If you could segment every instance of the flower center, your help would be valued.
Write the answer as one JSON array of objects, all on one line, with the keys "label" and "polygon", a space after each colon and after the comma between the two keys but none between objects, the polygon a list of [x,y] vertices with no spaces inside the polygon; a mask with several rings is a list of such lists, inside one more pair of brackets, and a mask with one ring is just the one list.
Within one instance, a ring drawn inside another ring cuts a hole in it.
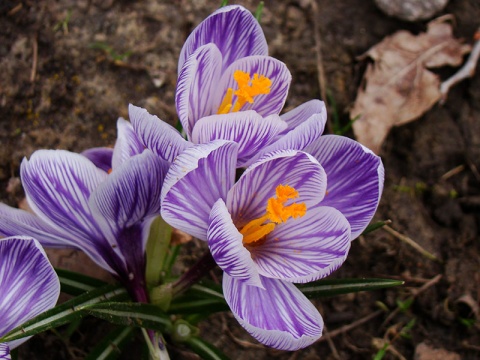
[{"label": "flower center", "polygon": [[[234,79],[237,83],[238,89],[228,88],[220,106],[219,106],[217,114],[226,114],[230,112],[238,112],[247,102],[253,105],[255,96],[266,94],[270,94],[271,81],[268,77],[255,73],[252,78],[246,71],[236,70],[233,75]],[[236,101],[232,98],[236,95]]]},{"label": "flower center", "polygon": [[305,203],[293,203],[289,205],[286,205],[287,200],[298,198],[298,193],[293,187],[286,185],[280,185],[276,187],[276,197],[269,198],[267,204],[265,214],[260,217],[250,221],[239,231],[243,236],[243,244],[246,246],[257,246],[263,244],[266,239],[266,235],[272,232],[277,225],[286,222],[291,216],[293,219],[304,216],[307,210]]}]

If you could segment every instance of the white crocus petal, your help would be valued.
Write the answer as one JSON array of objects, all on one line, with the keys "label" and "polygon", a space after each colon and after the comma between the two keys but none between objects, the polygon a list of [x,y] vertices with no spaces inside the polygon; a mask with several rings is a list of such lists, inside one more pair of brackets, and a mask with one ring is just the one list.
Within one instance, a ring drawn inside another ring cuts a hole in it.
[{"label": "white crocus petal", "polygon": [[122,118],[119,118],[117,122],[117,137],[112,158],[112,168],[113,170],[120,166],[124,162],[133,156],[139,154],[143,152],[144,148],[143,144],[142,144],[134,131],[133,126],[128,122]]},{"label": "white crocus petal", "polygon": [[34,153],[29,160],[24,159],[21,165],[21,176],[27,199],[33,211],[45,221],[53,226],[59,227],[70,233],[72,237],[76,237],[88,243],[101,237],[101,233],[92,216],[88,203],[91,192],[109,175],[98,168],[90,161],[82,155],[62,150],[39,150]]},{"label": "white crocus petal", "polygon": [[222,140],[217,140],[209,143],[197,145],[187,149],[176,158],[168,172],[163,185],[161,197],[161,213],[164,220],[172,226],[203,240],[207,240],[207,231],[210,212],[215,202],[220,198],[225,199],[227,192],[234,182],[237,158],[238,144]]},{"label": "white crocus petal", "polygon": [[250,221],[264,215],[269,198],[276,197],[276,188],[280,185],[288,185],[298,191],[299,197],[291,201],[298,203],[305,203],[308,208],[320,203],[324,197],[327,185],[327,181],[325,172],[318,162],[309,154],[294,150],[284,150],[269,154],[247,168],[242,176],[228,193],[226,204],[237,227],[240,228]]},{"label": "white crocus petal", "polygon": [[286,128],[286,123],[281,120],[278,115],[272,115],[264,118],[254,111],[243,111],[239,112],[219,115],[214,115],[202,118],[195,125],[192,135],[192,141],[195,143],[205,143],[213,140],[220,139],[233,141],[239,144],[238,160],[237,167],[241,167],[245,165],[253,155],[257,154],[259,150],[270,144],[275,137]]},{"label": "white crocus petal", "polygon": [[172,162],[178,154],[191,145],[191,144],[187,142],[175,128],[163,121],[156,116],[149,114],[147,110],[130,104],[129,107],[129,114],[130,120],[136,133],[146,147],[148,148],[163,159],[169,162]]},{"label": "white crocus petal", "polygon": [[8,343],[0,343],[0,360],[11,360],[10,351],[10,347],[9,349]]},{"label": "white crocus petal", "polygon": [[384,169],[381,158],[359,143],[346,137],[334,135],[327,135],[321,137],[306,149],[311,154],[321,163],[327,174],[328,180],[327,194],[321,205],[334,207],[344,215],[350,223],[352,231],[352,240],[359,236],[368,225],[376,211],[382,193],[384,181]]},{"label": "white crocus petal", "polygon": [[284,223],[276,226],[272,233],[268,234],[265,243],[251,249],[252,256],[261,275],[272,278],[282,279],[290,282],[303,283],[317,280],[326,277],[341,266],[346,259],[350,246],[350,225],[343,215],[335,208],[318,206],[307,210],[304,216],[295,219],[291,218]]},{"label": "white crocus petal", "polygon": [[249,251],[242,245],[243,236],[239,232],[233,223],[230,215],[223,200],[219,199],[213,207],[210,215],[208,233],[208,243],[211,253],[217,264],[224,272],[238,280],[241,280],[249,285],[263,287],[257,270]]},{"label": "white crocus petal", "polygon": [[279,114],[285,103],[291,81],[291,75],[288,69],[284,63],[272,57],[266,56],[249,56],[236,61],[223,73],[220,81],[216,88],[217,90],[215,97],[215,105],[219,107],[228,88],[238,89],[238,85],[234,77],[234,73],[239,70],[249,74],[252,78],[256,73],[260,76],[264,76],[271,80],[270,93],[255,96],[251,104],[247,102],[241,109],[241,111],[250,110],[254,110],[264,117],[273,114]]},{"label": "white crocus petal", "polygon": [[218,86],[222,64],[222,56],[217,47],[212,44],[208,44],[201,47],[192,54],[187,61],[180,72],[177,85],[175,102],[180,121],[190,140],[196,121],[203,117],[216,113],[218,109],[213,109],[214,102],[213,95]]},{"label": "white crocus petal", "polygon": [[274,279],[262,278],[265,289],[248,285],[225,274],[223,274],[223,289],[225,298],[234,316],[245,329],[256,339],[260,342],[275,349],[294,351],[308,346],[320,338],[323,330],[323,320],[318,311],[299,289],[290,283]]},{"label": "white crocus petal", "polygon": [[[14,328],[54,306],[60,293],[60,283],[41,245],[34,238],[19,236],[0,239],[0,294],[0,320],[0,336],[4,335]],[[9,342],[8,346],[12,349],[29,339],[25,338]]]},{"label": "white crocus petal", "polygon": [[[327,113],[324,101],[314,99],[302,104],[290,111],[280,116],[288,125],[288,131],[289,131],[299,126],[303,123],[313,115],[320,115],[320,121],[324,126],[326,122],[327,118]],[[323,128],[321,132],[323,134]]]}]

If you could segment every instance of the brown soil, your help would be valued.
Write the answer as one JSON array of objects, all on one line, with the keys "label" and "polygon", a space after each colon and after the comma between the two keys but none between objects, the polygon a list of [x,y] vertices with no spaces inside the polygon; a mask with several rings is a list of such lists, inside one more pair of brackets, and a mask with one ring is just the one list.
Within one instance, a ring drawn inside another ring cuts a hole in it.
[{"label": "brown soil", "polygon": [[[354,242],[347,263],[333,275],[339,277],[392,277],[406,280],[405,286],[388,290],[340,296],[317,302],[326,321],[327,331],[335,336],[296,353],[275,351],[256,344],[229,315],[220,314],[201,325],[205,337],[234,359],[371,359],[386,342],[391,343],[383,359],[480,358],[479,304],[480,290],[480,73],[458,85],[451,92],[444,107],[437,105],[419,120],[391,132],[381,152],[386,170],[385,191],[376,219],[392,219],[391,226],[439,258],[439,263],[431,260],[386,231],[380,230]],[[176,122],[174,96],[177,70],[176,61],[183,42],[192,28],[216,8],[221,1],[151,1],[135,2],[126,0],[40,1],[6,1],[0,4],[0,200],[16,207],[23,195],[18,177],[21,159],[39,148],[57,148],[79,151],[95,146],[112,145],[115,139],[117,116],[127,117],[128,102],[145,107],[169,123]],[[314,22],[318,24],[327,86],[337,104],[337,110],[330,107],[329,113],[336,111],[345,124],[348,120],[348,108],[354,99],[364,66],[355,58],[399,28],[417,32],[424,30],[425,22],[408,23],[388,17],[378,10],[372,1],[318,1],[318,13],[313,12],[307,0],[278,1],[266,0],[262,23],[272,55],[285,62],[293,74],[293,82],[286,107],[290,109],[307,100],[320,97],[315,49]],[[37,336],[20,349],[20,359],[79,359],[89,352],[105,325],[91,319],[84,322],[69,340],[63,340],[53,333]],[[442,14],[451,13],[456,18],[455,34],[471,43],[480,17],[480,3],[468,0],[451,1]],[[377,315],[347,331],[335,331],[370,315]],[[402,311],[395,310],[398,303],[413,296],[413,304]],[[257,1],[246,0],[238,2],[254,11]],[[138,358],[130,347],[122,358]],[[407,335],[401,330],[414,319],[414,323]],[[442,76],[451,74],[453,69],[441,69]],[[172,357],[186,359],[185,353]]]}]

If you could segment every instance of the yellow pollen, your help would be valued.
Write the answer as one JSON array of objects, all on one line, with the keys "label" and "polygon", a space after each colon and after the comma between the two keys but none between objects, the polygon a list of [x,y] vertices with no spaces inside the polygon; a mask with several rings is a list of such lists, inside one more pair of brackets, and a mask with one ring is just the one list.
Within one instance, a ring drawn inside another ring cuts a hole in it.
[{"label": "yellow pollen", "polygon": [[[252,78],[246,71],[236,70],[233,75],[234,79],[237,83],[238,90],[228,88],[220,106],[219,106],[217,114],[225,114],[231,112],[238,112],[247,102],[253,105],[255,96],[269,94],[272,81],[266,76],[255,73]],[[234,102],[233,96],[237,96]]]},{"label": "yellow pollen", "polygon": [[262,244],[265,240],[265,236],[272,232],[276,225],[286,222],[290,218],[296,218],[304,216],[306,214],[307,208],[305,203],[293,203],[289,205],[284,204],[289,200],[294,199],[298,197],[298,193],[293,187],[286,185],[279,185],[276,189],[276,197],[269,198],[267,202],[265,214],[260,217],[253,220],[246,224],[240,231],[243,236],[243,244],[249,246],[257,246]]}]

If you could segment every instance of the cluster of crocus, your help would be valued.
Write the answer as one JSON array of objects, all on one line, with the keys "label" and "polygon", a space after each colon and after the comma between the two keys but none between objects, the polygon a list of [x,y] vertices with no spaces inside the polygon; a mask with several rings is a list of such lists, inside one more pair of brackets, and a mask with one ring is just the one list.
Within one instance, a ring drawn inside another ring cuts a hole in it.
[{"label": "cluster of crocus", "polygon": [[35,237],[45,246],[80,248],[100,265],[118,278],[137,302],[149,302],[145,281],[145,248],[151,221],[159,214],[171,225],[207,242],[213,258],[223,271],[223,295],[239,323],[259,342],[278,349],[295,350],[310,345],[322,335],[323,321],[319,312],[295,285],[317,280],[329,275],[345,261],[352,241],[365,229],[376,211],[383,187],[383,168],[380,158],[358,143],[345,137],[330,135],[322,136],[326,120],[326,110],[322,101],[312,100],[280,116],[292,78],[285,64],[269,56],[266,40],[258,23],[251,13],[241,6],[226,6],[213,13],[192,32],[180,54],[176,100],[178,115],[186,135],[186,139],[175,129],[144,109],[129,105],[130,122],[118,119],[118,138],[114,149],[96,148],[79,154],[58,150],[39,150],[21,164],[21,177],[32,213],[0,204],[0,234],[7,236],[20,234]]}]

